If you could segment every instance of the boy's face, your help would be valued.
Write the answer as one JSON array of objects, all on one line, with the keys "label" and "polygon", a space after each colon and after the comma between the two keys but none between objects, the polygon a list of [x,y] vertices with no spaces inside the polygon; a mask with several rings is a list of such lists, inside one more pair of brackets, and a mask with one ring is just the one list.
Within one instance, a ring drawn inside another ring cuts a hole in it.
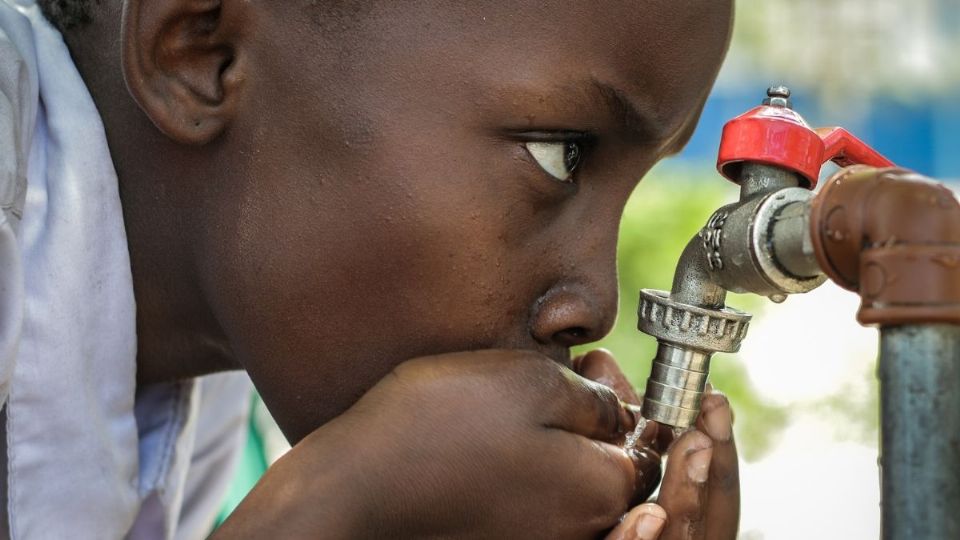
[{"label": "boy's face", "polygon": [[489,2],[362,2],[363,6],[293,8],[286,2],[261,3],[263,13],[251,21],[251,44],[237,61],[248,63],[242,104],[222,143],[236,149],[226,169],[232,180],[203,188],[208,220],[201,240],[203,285],[239,361],[247,368],[287,435],[294,441],[347,408],[392,367],[410,357],[489,347],[535,349],[565,363],[571,346],[599,339],[612,327],[617,307],[615,255],[619,219],[629,194],[650,166],[685,142],[722,60],[728,39],[732,9],[727,1],[603,0]]}]

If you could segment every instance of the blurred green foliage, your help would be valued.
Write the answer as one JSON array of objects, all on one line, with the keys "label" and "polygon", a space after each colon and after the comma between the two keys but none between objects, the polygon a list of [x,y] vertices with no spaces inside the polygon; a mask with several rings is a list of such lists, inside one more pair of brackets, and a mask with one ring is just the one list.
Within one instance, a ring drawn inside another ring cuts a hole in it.
[{"label": "blurred green foliage", "polygon": [[[818,400],[803,405],[818,414],[832,421],[833,429],[831,433],[825,434],[834,440],[859,443],[865,445],[877,445],[879,440],[880,410],[879,382],[877,378],[875,365],[871,364],[869,368],[859,375],[860,381],[853,378],[837,392]],[[859,381],[866,384],[854,384]]]},{"label": "blurred green foliage", "polygon": [[[656,341],[636,330],[639,291],[642,287],[669,290],[677,261],[684,247],[718,207],[738,199],[738,189],[705,166],[694,171],[681,169],[675,166],[659,166],[640,184],[627,204],[621,225],[619,246],[620,315],[614,329],[607,338],[583,349],[602,347],[611,350],[635,386],[642,391],[656,348]],[[743,365],[735,355],[717,354],[711,362],[710,382],[729,397],[736,414],[736,433],[741,454],[747,460],[759,459],[771,446],[787,420],[786,410],[765,401],[751,386]],[[730,295],[728,301],[732,306],[757,315],[762,308],[764,300],[757,297]]]}]

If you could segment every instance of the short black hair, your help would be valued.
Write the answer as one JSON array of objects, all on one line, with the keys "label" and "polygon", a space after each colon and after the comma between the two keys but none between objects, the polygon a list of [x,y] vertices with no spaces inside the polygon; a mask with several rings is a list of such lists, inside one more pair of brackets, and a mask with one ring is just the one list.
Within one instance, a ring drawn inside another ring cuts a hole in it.
[{"label": "short black hair", "polygon": [[38,3],[43,13],[49,21],[62,31],[73,28],[79,27],[90,22],[91,18],[91,6],[95,0],[38,0]]}]

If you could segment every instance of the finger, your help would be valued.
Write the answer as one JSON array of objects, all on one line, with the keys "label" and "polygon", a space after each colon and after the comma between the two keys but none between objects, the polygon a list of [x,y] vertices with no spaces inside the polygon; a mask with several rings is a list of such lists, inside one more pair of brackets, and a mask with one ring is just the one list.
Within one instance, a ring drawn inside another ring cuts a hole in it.
[{"label": "finger", "polygon": [[560,485],[550,490],[551,494],[565,501],[575,496],[577,500],[576,508],[566,506],[568,513],[576,512],[582,514],[579,519],[585,527],[595,533],[610,529],[628,509],[647,499],[659,482],[662,461],[659,455],[649,450],[626,450],[613,444],[592,440],[562,432],[555,432],[551,447],[554,451],[550,455],[560,460],[552,460],[550,467],[563,472],[557,477],[563,479]]},{"label": "finger", "polygon": [[580,355],[576,356],[571,360],[571,364],[570,368],[576,373],[582,375],[582,371],[581,368],[583,359],[587,355],[583,354],[585,355]]},{"label": "finger", "polygon": [[597,440],[610,442],[621,440],[625,434],[635,428],[639,416],[632,410],[627,408],[612,389],[606,386],[579,376],[554,363],[546,370],[552,370],[556,373],[544,373],[543,376],[553,378],[556,384],[544,384],[541,380],[539,386],[548,390],[540,399],[544,415],[541,420],[543,426],[561,429]]},{"label": "finger", "polygon": [[705,521],[707,525],[706,539],[726,540],[735,538],[738,530],[740,510],[740,494],[738,460],[732,429],[732,411],[727,397],[718,391],[704,396],[701,406],[701,414],[697,422],[697,427],[711,437],[713,444],[713,453],[708,482],[708,505],[706,510]]},{"label": "finger", "polygon": [[[649,445],[661,454],[666,454],[668,450],[677,437],[677,433],[670,425],[663,425],[653,422],[649,423],[656,424],[657,428],[653,433]],[[705,387],[704,396],[713,392],[713,387],[711,383],[707,382]]]},{"label": "finger", "polygon": [[575,364],[578,373],[587,378],[605,385],[613,389],[622,400],[631,404],[640,405],[641,401],[634,388],[622,371],[610,352],[599,348],[581,357],[579,362]]},{"label": "finger", "polygon": [[[560,468],[567,475],[571,474],[580,478],[571,484],[590,487],[580,489],[582,495],[592,494],[584,499],[594,505],[594,510],[582,509],[588,514],[602,519],[613,518],[598,530],[610,528],[633,501],[645,501],[656,487],[661,476],[661,460],[659,454],[647,448],[625,449],[609,443],[610,439],[622,438],[623,434],[635,427],[636,419],[611,388],[576,375],[562,368],[555,379],[546,372],[542,372],[538,387],[544,389],[543,404],[550,420],[542,425],[559,429],[562,441],[553,447],[560,455],[576,457],[575,462]],[[576,446],[563,450],[569,443]],[[606,513],[612,510],[617,512],[612,515]],[[575,438],[571,434],[582,435]]]},{"label": "finger", "polygon": [[[641,400],[634,388],[622,371],[614,358],[608,351],[599,349],[578,357],[574,361],[574,370],[584,377],[597,382],[613,389],[622,401],[635,406],[631,409],[636,417],[640,418],[640,411],[639,407]],[[657,423],[647,422],[639,438],[647,447],[657,438]],[[659,452],[667,447],[659,448]]]},{"label": "finger", "polygon": [[628,513],[624,515],[620,523],[609,533],[605,536],[605,540],[630,540],[634,538],[637,523],[642,515],[641,508],[637,507],[632,510]]},{"label": "finger", "polygon": [[623,514],[629,509],[635,488],[637,465],[630,454],[618,446],[561,431],[554,431],[539,463],[532,466],[544,467],[544,483],[540,489],[549,496],[555,508],[564,508],[564,519],[579,524],[581,537],[592,537],[615,526]]},{"label": "finger", "polygon": [[657,540],[667,520],[666,512],[659,506],[653,503],[647,503],[635,507],[628,513],[617,527],[606,536],[606,540]]},{"label": "finger", "polygon": [[701,540],[705,538],[705,515],[708,499],[707,483],[713,452],[713,444],[711,438],[698,431],[689,431],[680,437],[671,448],[658,502],[668,514],[668,522],[660,538],[672,540]]},{"label": "finger", "polygon": [[630,504],[635,505],[645,502],[653,493],[662,478],[662,459],[660,455],[650,448],[644,447],[636,447],[625,450],[630,457],[633,464],[634,488]]}]

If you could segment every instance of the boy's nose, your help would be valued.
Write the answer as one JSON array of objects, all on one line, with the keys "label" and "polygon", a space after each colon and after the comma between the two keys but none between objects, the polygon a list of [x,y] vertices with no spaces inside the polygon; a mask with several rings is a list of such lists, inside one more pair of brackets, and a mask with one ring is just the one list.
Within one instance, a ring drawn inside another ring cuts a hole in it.
[{"label": "boy's nose", "polygon": [[531,334],[539,344],[569,347],[597,341],[609,333],[615,320],[617,305],[617,294],[615,285],[607,291],[599,292],[590,287],[575,285],[567,285],[554,288],[547,292],[536,305],[531,324]]}]

